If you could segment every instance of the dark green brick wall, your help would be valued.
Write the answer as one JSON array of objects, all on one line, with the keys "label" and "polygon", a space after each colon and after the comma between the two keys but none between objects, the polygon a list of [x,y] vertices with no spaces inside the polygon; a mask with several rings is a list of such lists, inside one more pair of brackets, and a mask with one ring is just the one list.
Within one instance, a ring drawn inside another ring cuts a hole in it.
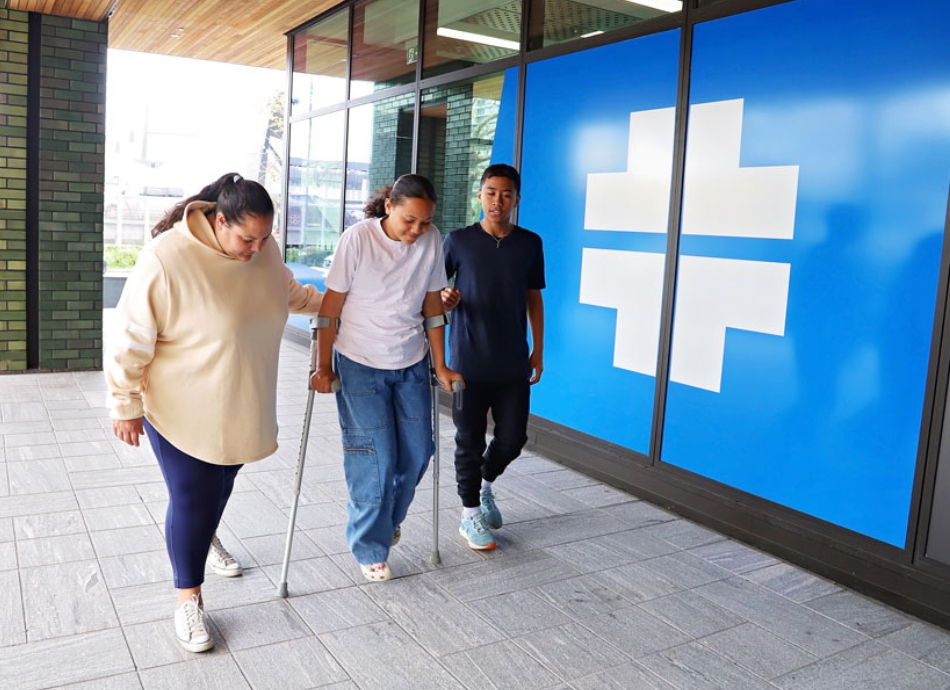
[{"label": "dark green brick wall", "polygon": [[28,14],[0,9],[0,371],[21,371],[27,369],[26,262],[26,177],[27,93]]}]

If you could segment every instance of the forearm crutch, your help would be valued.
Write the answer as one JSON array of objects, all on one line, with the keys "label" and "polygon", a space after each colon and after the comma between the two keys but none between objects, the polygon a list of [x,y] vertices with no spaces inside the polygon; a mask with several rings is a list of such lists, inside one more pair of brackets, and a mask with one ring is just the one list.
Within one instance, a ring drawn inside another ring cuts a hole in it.
[{"label": "forearm crutch", "polygon": [[[308,379],[308,395],[298,461],[294,483],[293,496],[286,541],[280,582],[277,591],[279,597],[286,598],[288,594],[287,583],[290,557],[303,473],[312,415],[314,397],[316,392],[311,386],[310,381],[316,370],[317,354],[317,329],[329,326],[329,317],[313,317],[310,322],[310,363]],[[331,384],[331,391],[336,393],[340,388],[340,383],[338,379]]]}]

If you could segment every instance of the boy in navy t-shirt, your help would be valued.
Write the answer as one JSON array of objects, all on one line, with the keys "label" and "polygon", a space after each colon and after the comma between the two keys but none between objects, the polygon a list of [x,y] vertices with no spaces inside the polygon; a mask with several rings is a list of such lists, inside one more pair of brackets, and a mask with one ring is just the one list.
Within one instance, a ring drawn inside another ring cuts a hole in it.
[{"label": "boy in navy t-shirt", "polygon": [[[442,291],[444,310],[453,310],[449,341],[451,368],[463,375],[466,385],[462,410],[453,405],[453,420],[457,428],[455,458],[456,476],[463,509],[459,531],[472,549],[492,549],[496,545],[490,530],[502,527],[502,517],[494,501],[492,483],[520,453],[527,440],[530,386],[540,380],[543,368],[544,309],[541,291],[545,286],[543,248],[539,235],[511,223],[510,215],[520,200],[520,174],[510,165],[496,164],[484,170],[478,195],[485,215],[481,221],[447,234],[443,246],[446,272],[455,285]],[[487,422],[489,411],[494,421],[493,440],[486,444]],[[527,327],[530,322],[532,348],[529,352]]]}]

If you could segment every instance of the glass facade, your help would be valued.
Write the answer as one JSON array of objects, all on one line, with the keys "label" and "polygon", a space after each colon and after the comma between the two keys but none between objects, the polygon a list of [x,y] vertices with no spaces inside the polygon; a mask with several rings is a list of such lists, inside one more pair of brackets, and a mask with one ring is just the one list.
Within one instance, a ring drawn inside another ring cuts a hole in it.
[{"label": "glass facade", "polygon": [[471,2],[465,0],[428,0],[425,30],[425,53],[423,65],[423,77],[430,77],[467,67],[486,63],[518,54],[521,40],[521,1],[484,0]]},{"label": "glass facade", "polygon": [[529,38],[529,48],[535,49],[591,37],[671,13],[683,10],[682,0],[643,0],[639,2],[630,2],[623,0],[589,0],[582,2],[571,0],[533,0]]},{"label": "glass facade", "polygon": [[342,102],[346,96],[346,70],[348,46],[349,12],[345,10],[315,25],[307,28],[294,36],[292,44],[292,88],[291,111],[294,115]]},{"label": "glass facade", "polygon": [[416,77],[416,65],[418,58],[419,0],[372,0],[354,5],[353,52],[351,78],[351,97],[365,96],[390,87],[414,82]]}]

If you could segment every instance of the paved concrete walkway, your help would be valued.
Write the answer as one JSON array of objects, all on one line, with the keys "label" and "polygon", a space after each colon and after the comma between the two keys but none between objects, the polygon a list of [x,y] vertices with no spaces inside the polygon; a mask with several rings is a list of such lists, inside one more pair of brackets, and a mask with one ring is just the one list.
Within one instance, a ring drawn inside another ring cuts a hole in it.
[{"label": "paved concrete walkway", "polygon": [[487,554],[468,550],[456,533],[459,510],[451,467],[453,429],[447,416],[442,421],[441,566],[430,565],[432,483],[425,479],[391,560],[396,579],[374,584],[364,582],[343,541],[346,493],[333,397],[320,396],[315,407],[287,600],[276,594],[306,397],[307,352],[294,344],[284,343],[279,386],[280,452],[242,470],[219,536],[245,568],[243,577],[229,580],[209,575],[204,594],[217,645],[212,652],[195,656],[179,648],[172,630],[174,595],[162,534],[167,493],[149,448],[131,449],[111,437],[102,373],[0,375],[0,689],[69,688],[73,690],[306,690],[312,688],[339,690],[710,690],[936,690],[950,687],[950,634],[538,457],[522,456],[495,486],[507,526],[497,532],[499,548]]}]

